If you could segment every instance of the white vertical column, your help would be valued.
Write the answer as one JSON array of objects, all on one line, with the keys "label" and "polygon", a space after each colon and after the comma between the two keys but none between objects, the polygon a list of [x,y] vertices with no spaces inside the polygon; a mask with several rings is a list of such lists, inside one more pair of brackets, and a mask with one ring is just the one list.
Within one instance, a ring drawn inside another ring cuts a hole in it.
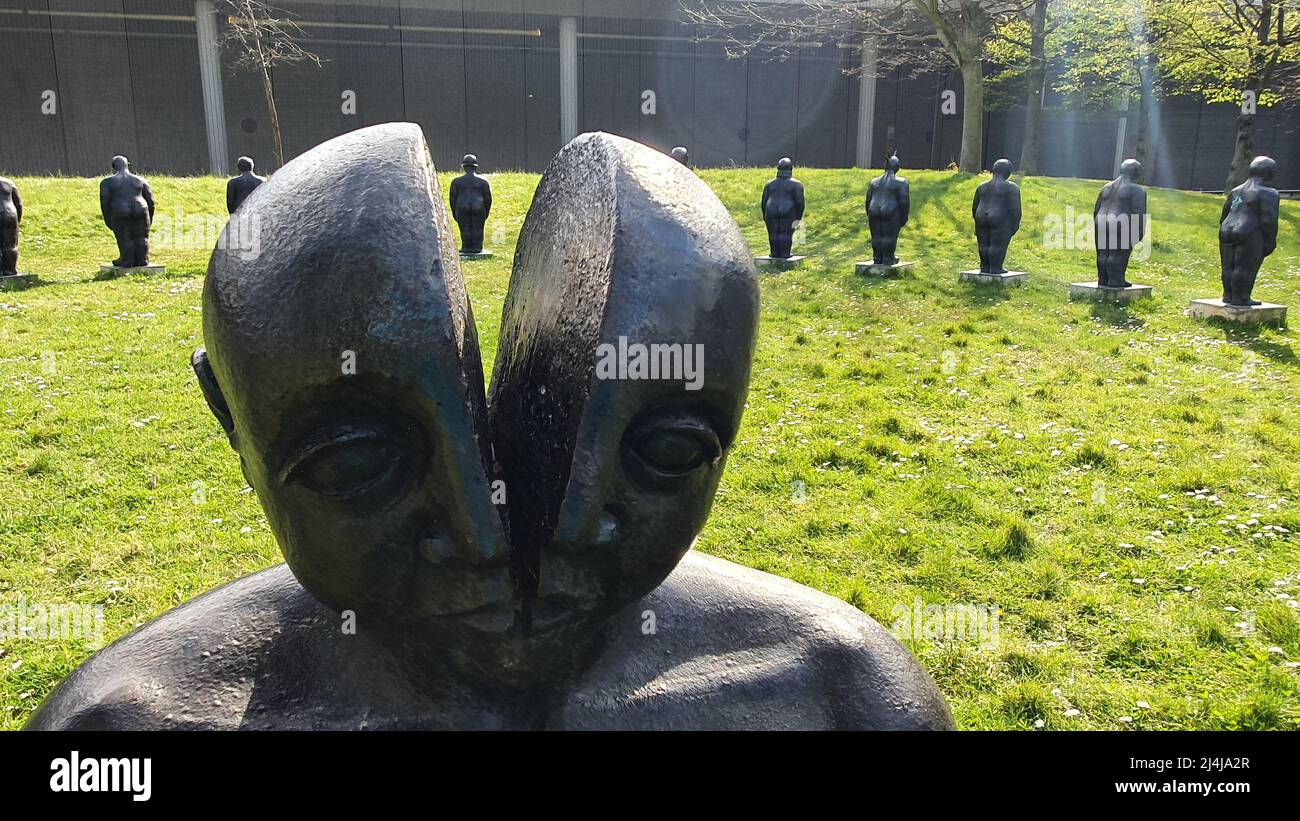
[{"label": "white vertical column", "polygon": [[209,167],[213,173],[226,174],[229,169],[228,151],[224,111],[224,102],[215,10],[211,0],[195,0],[195,13],[199,63],[209,156],[210,160]]},{"label": "white vertical column", "polygon": [[861,73],[859,77],[859,96],[855,166],[861,168],[871,168],[877,76],[878,38],[874,36],[866,36],[861,49]]},{"label": "white vertical column", "polygon": [[578,134],[577,46],[577,17],[567,16],[560,19],[559,38],[560,82],[560,120],[562,141],[566,144]]}]

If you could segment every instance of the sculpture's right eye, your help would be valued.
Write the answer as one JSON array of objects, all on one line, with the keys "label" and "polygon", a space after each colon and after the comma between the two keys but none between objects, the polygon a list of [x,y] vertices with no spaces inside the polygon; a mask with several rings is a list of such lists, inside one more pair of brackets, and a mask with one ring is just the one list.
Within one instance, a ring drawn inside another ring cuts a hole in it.
[{"label": "sculpture's right eye", "polygon": [[360,494],[382,483],[396,471],[401,453],[391,441],[372,431],[347,430],[314,442],[305,448],[285,473],[286,483],[297,483],[316,493],[327,496],[344,497]]}]

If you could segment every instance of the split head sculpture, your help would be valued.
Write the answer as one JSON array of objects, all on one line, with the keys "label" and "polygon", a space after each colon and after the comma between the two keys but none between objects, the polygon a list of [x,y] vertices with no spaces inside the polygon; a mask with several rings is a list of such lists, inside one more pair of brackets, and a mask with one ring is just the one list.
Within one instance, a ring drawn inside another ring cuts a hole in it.
[{"label": "split head sculpture", "polygon": [[795,223],[803,219],[805,204],[804,185],[793,177],[793,163],[789,157],[778,160],[775,178],[765,184],[760,204],[769,238],[770,256],[775,259],[786,259],[790,258]]},{"label": "split head sculpture", "polygon": [[113,175],[102,179],[100,186],[101,215],[106,226],[113,231],[120,254],[112,263],[115,267],[130,268],[149,265],[149,234],[155,210],[153,197],[148,181],[129,171],[129,162],[126,157],[119,155],[112,159]]},{"label": "split head sculpture", "polygon": [[1019,187],[1008,179],[1014,166],[1006,158],[995,161],[992,171],[992,177],[978,186],[973,199],[972,213],[979,250],[981,273],[1006,273],[1005,261],[1010,240],[1019,229],[1021,218],[1021,201]]},{"label": "split head sculpture", "polygon": [[1094,209],[1094,238],[1099,287],[1126,288],[1132,284],[1125,277],[1132,250],[1144,239],[1147,219],[1147,192],[1138,182],[1142,169],[1141,163],[1134,159],[1126,159],[1121,164],[1117,178],[1103,186],[1097,197]]},{"label": "split head sculpture", "polygon": [[[259,258],[215,250],[204,289],[204,341],[192,360],[203,393],[263,507],[287,563],[239,580],[173,610],[102,651],[71,675],[33,717],[29,727],[542,728],[805,726],[950,727],[952,719],[933,685],[902,646],[855,608],[784,580],[688,552],[704,523],[740,424],[757,330],[758,293],[753,265],[738,227],[711,191],[689,171],[653,149],[608,134],[583,134],[561,150],[544,173],[523,226],[505,304],[490,393],[485,393],[476,328],[436,175],[418,125],[390,124],[353,131],[293,159],[246,205],[269,230]],[[755,664],[728,688],[716,689],[709,666],[742,653]],[[646,613],[672,626],[647,642]],[[154,687],[126,687],[148,668]],[[611,370],[610,351],[632,351]]]},{"label": "split head sculpture", "polygon": [[483,249],[484,226],[489,215],[492,203],[491,186],[487,178],[477,173],[479,165],[476,155],[466,154],[461,162],[464,174],[452,180],[449,193],[451,211],[460,229],[462,253],[481,253]]},{"label": "split head sculpture", "polygon": [[887,160],[883,174],[870,181],[866,194],[865,205],[871,236],[874,265],[894,265],[898,263],[897,246],[899,234],[908,221],[910,209],[910,186],[908,180],[896,174],[902,166],[896,152]]},{"label": "split head sculpture", "polygon": [[1262,261],[1276,249],[1280,207],[1279,192],[1271,186],[1277,163],[1267,156],[1255,157],[1250,165],[1248,179],[1227,193],[1221,216],[1219,236],[1223,293],[1222,299],[1224,303],[1241,307],[1260,305],[1260,301],[1251,297]]}]

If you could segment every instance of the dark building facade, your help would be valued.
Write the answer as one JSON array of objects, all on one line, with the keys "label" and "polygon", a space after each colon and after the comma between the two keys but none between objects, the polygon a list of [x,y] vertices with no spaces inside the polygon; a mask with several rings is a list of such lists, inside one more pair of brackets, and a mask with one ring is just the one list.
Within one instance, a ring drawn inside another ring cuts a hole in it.
[{"label": "dark building facade", "polygon": [[[675,0],[358,0],[310,3],[276,0],[303,28],[306,46],[323,60],[277,68],[273,74],[287,158],[353,128],[395,119],[421,123],[440,169],[453,169],[465,152],[477,153],[487,170],[540,169],[570,136],[587,130],[609,130],[661,148],[688,145],[694,163],[705,166],[770,165],[788,154],[802,167],[880,166],[894,148],[906,167],[946,167],[960,152],[960,117],[942,112],[942,92],[961,94],[960,76],[847,75],[873,58],[871,48],[807,47],[784,61],[760,54],[731,60],[720,45],[696,41]],[[105,172],[113,154],[127,154],[142,171],[183,174],[228,171],[237,155],[250,154],[268,171],[274,167],[273,137],[259,75],[233,69],[233,54],[219,47],[225,11],[215,0],[0,0],[0,172],[91,175]],[[1235,108],[1177,100],[1163,103],[1152,139],[1153,183],[1184,188],[1222,188],[1231,149]],[[1043,129],[1041,169],[1047,174],[1106,178],[1114,175],[1121,115],[1048,110]],[[1280,160],[1282,187],[1300,187],[1300,157],[1292,115],[1261,109],[1256,147]],[[1019,157],[1023,113],[1015,109],[986,116],[986,166],[998,156]],[[1122,153],[1131,151],[1135,136],[1129,129]]]}]

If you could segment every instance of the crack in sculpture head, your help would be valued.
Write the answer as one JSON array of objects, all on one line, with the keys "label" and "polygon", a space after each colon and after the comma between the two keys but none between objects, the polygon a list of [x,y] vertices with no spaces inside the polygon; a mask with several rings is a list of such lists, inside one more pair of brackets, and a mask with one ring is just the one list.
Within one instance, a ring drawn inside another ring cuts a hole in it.
[{"label": "crack in sculpture head", "polygon": [[[563,150],[544,174],[522,232],[504,312],[490,407],[486,401],[476,333],[436,175],[418,126],[393,123],[359,130],[323,144],[286,165],[245,206],[264,230],[259,257],[214,250],[204,293],[204,349],[195,353],[194,366],[208,402],[232,443],[293,573],[315,598],[406,645],[433,645],[478,664],[545,658],[577,634],[591,634],[609,616],[654,588],[671,572],[703,526],[743,409],[756,333],[758,288],[750,257],[736,224],[707,186],[680,164],[645,146],[607,135],[583,135]],[[654,374],[627,367],[641,352],[659,358]],[[505,506],[496,506],[494,462],[500,462]],[[633,353],[607,371],[621,344]]]},{"label": "crack in sculpture head", "polygon": [[678,163],[640,144],[607,134],[587,134],[570,143],[548,166],[524,225],[507,300],[489,404],[498,450],[512,494],[511,517],[519,572],[536,594],[528,606],[532,633],[563,635],[590,627],[652,590],[670,573],[702,528],[740,421],[756,335],[758,296],[751,256],[732,218],[704,183]]}]

